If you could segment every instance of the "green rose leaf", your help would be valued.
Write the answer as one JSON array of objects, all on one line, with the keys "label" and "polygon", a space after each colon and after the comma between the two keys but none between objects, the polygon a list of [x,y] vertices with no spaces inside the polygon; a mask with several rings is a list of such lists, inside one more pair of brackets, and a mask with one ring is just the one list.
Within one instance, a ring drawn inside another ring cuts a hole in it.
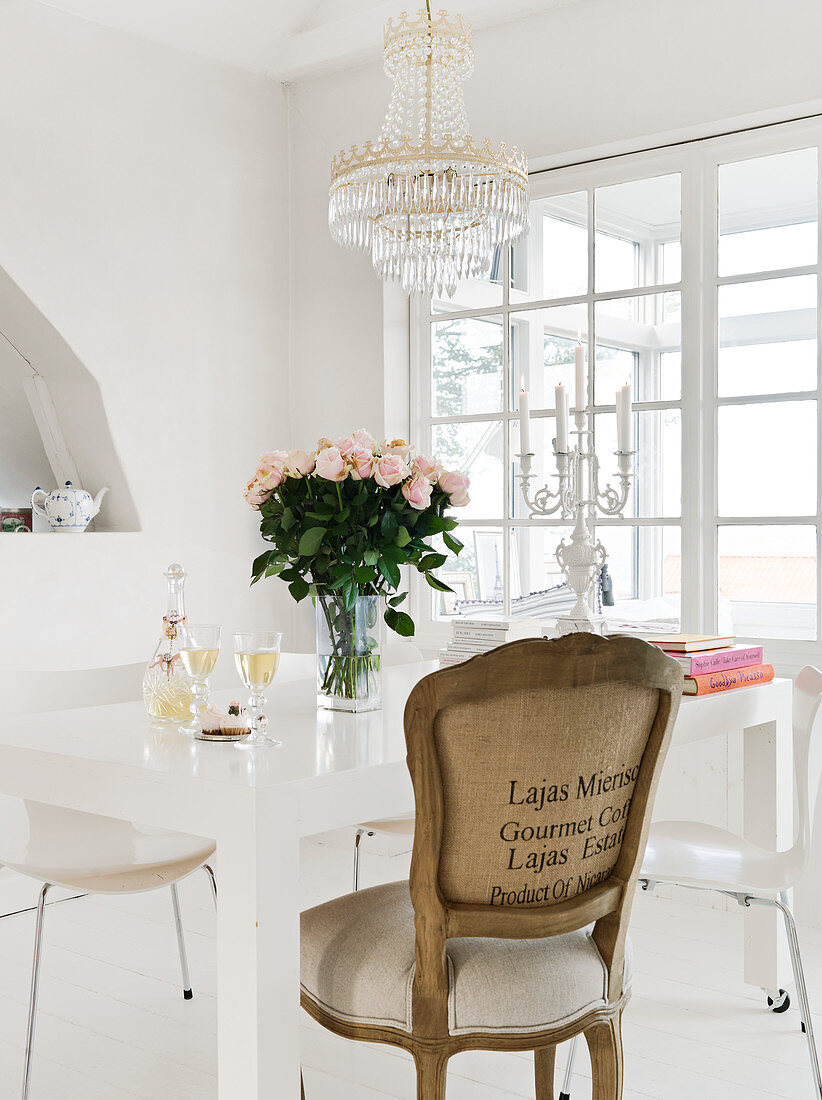
[{"label": "green rose leaf", "polygon": [[404,612],[399,612],[390,607],[384,611],[384,618],[387,625],[398,634],[404,637],[410,637],[414,635],[415,631],[415,626],[413,621],[409,615]]},{"label": "green rose leaf", "polygon": [[433,589],[442,592],[452,593],[454,591],[449,586],[428,572],[425,572],[424,575],[427,582]]},{"label": "green rose leaf", "polygon": [[363,555],[363,560],[365,564],[373,566],[376,565],[379,559],[379,551],[375,549],[367,549]]},{"label": "green rose leaf", "polygon": [[375,577],[373,568],[366,566],[356,567],[354,571],[354,577],[357,584],[365,585],[373,582]]},{"label": "green rose leaf", "polygon": [[447,532],[443,532],[443,540],[445,544],[452,553],[458,556],[464,548],[464,544],[452,535]]},{"label": "green rose leaf", "polygon": [[392,597],[388,599],[388,604],[392,607],[397,607],[409,596],[407,591]]},{"label": "green rose leaf", "polygon": [[299,602],[305,598],[309,593],[310,589],[309,583],[304,578],[300,577],[289,583],[289,590],[295,601]]},{"label": "green rose leaf", "polygon": [[442,567],[447,562],[447,555],[435,553],[430,553],[423,558],[418,564],[417,569],[424,572]]},{"label": "green rose leaf", "polygon": [[401,548],[406,546],[411,540],[411,536],[408,530],[405,526],[400,526],[395,542],[396,546]]},{"label": "green rose leaf", "polygon": [[252,565],[252,584],[256,583],[262,577],[270,562],[277,557],[276,551],[266,551],[259,555],[254,561]]},{"label": "green rose leaf", "polygon": [[396,536],[399,529],[399,525],[396,514],[393,510],[389,510],[384,513],[381,522],[381,532],[386,539],[393,540]]},{"label": "green rose leaf", "polygon": [[399,568],[394,562],[387,558],[381,556],[378,563],[379,571],[392,588],[397,588],[401,582],[401,576]]},{"label": "green rose leaf", "polygon": [[298,553],[300,557],[307,556],[312,556],[316,554],[326,534],[326,527],[312,527],[305,531],[302,535],[299,541]]}]

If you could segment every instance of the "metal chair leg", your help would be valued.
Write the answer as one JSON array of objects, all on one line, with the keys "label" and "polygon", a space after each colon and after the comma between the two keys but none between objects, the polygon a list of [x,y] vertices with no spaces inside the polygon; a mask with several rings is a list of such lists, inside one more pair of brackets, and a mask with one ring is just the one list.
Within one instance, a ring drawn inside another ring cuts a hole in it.
[{"label": "metal chair leg", "polygon": [[215,874],[211,866],[206,863],[203,868],[209,879],[215,910],[215,912],[218,908],[218,904],[217,887]]},{"label": "metal chair leg", "polygon": [[173,882],[170,887],[180,959],[181,970],[183,983],[183,998],[189,1000],[193,998],[193,992],[191,986],[184,936],[177,885]]},{"label": "metal chair leg", "polygon": [[43,884],[38,900],[29,1007],[22,1092],[22,1100],[28,1100],[30,1093],[31,1067],[34,1035],[39,989],[39,983],[45,908],[47,895],[51,884]]},{"label": "metal chair leg", "polygon": [[359,868],[360,842],[363,835],[374,836],[374,832],[363,828],[358,828],[356,832],[354,844],[353,881],[353,892],[357,892],[359,888]]},{"label": "metal chair leg", "polygon": [[802,961],[797,929],[795,919],[788,903],[787,893],[782,893],[779,900],[765,898],[747,897],[744,902],[748,906],[753,904],[774,906],[781,911],[784,918],[789,948],[801,1015],[807,1042],[817,1097],[822,1098],[822,1077],[814,1034],[812,1017]]},{"label": "metal chair leg", "polygon": [[570,1045],[563,1083],[562,1090],[559,1095],[559,1100],[570,1100],[571,1082],[572,1081],[575,1058],[579,1036],[574,1036],[570,1043]]}]

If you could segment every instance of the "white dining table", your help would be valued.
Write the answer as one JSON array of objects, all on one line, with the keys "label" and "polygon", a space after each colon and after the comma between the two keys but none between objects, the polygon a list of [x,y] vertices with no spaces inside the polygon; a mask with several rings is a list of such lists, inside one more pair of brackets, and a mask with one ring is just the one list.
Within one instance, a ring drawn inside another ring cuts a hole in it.
[{"label": "white dining table", "polygon": [[[438,666],[431,661],[386,669],[382,710],[356,715],[316,709],[313,655],[284,655],[269,697],[269,730],[284,741],[282,747],[203,743],[168,727],[152,726],[139,702],[13,717],[0,728],[0,793],[202,835],[216,840],[219,887],[217,953],[218,983],[218,1100],[257,1100],[299,1096],[299,838],[413,809],[413,795],[405,758],[402,711],[412,685]],[[769,847],[787,844],[792,838],[792,783],[790,769],[791,683],[775,683],[683,702],[673,738],[681,743],[740,729],[745,729],[745,826],[748,836]],[[759,910],[751,913],[746,928],[746,981],[768,987],[778,986],[779,959],[776,924]]]}]

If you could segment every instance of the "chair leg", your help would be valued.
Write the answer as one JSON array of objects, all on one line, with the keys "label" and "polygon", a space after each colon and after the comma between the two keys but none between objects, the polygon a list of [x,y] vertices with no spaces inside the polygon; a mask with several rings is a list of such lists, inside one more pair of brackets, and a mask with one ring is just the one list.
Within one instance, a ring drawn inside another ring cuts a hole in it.
[{"label": "chair leg", "polygon": [[218,900],[216,879],[214,871],[210,865],[204,864],[203,869],[206,873],[209,879],[215,911],[218,909]]},{"label": "chair leg", "polygon": [[623,1054],[621,1028],[621,1012],[610,1020],[593,1026],[584,1033],[589,1049],[592,1068],[592,1100],[621,1100],[623,1089]]},{"label": "chair leg", "polygon": [[301,1070],[301,1100],[306,1100],[305,1093],[304,1080],[303,1075]]},{"label": "chair leg", "polygon": [[374,832],[359,827],[356,832],[354,843],[353,878],[353,892],[357,892],[359,888],[359,867],[360,845],[362,836],[366,835],[370,837],[374,836]]},{"label": "chair leg", "polygon": [[183,986],[183,999],[189,1000],[193,998],[188,965],[177,885],[173,882],[170,886],[179,952]]},{"label": "chair leg", "polygon": [[43,884],[38,900],[35,937],[26,1042],[23,1085],[22,1090],[22,1100],[28,1100],[30,1093],[31,1069],[34,1035],[39,989],[39,983],[45,908],[47,895],[51,884]]},{"label": "chair leg", "polygon": [[562,1089],[560,1093],[559,1100],[570,1100],[571,1088],[576,1053],[579,1036],[577,1035],[571,1041],[569,1048]]},{"label": "chair leg", "polygon": [[536,1100],[554,1100],[554,1076],[556,1052],[556,1046],[551,1046],[537,1049],[534,1052],[535,1084],[535,1094]]},{"label": "chair leg", "polygon": [[810,1007],[795,918],[789,905],[787,893],[781,893],[780,898],[780,908],[784,918],[802,1020],[806,1037],[817,1096],[822,1098],[822,1078],[813,1027],[813,1022]]},{"label": "chair leg", "polygon": [[444,1050],[419,1050],[414,1052],[417,1076],[417,1100],[445,1100],[447,1064],[450,1055]]}]

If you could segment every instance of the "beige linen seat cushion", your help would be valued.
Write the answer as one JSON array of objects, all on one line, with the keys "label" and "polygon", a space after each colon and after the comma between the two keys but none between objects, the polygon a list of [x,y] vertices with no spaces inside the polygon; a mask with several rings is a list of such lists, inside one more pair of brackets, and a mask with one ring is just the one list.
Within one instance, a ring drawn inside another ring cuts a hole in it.
[{"label": "beige linen seat cushion", "polygon": [[[587,929],[555,937],[535,940],[476,938],[448,939],[447,946],[449,985],[449,1034],[456,1035],[470,1033],[522,1034],[568,1024],[606,1003],[607,969]],[[323,1010],[342,1021],[412,1031],[411,991],[414,973],[414,915],[407,881],[361,890],[303,912],[301,922],[301,986],[304,993]],[[631,986],[631,947],[626,953],[625,988]]]}]

